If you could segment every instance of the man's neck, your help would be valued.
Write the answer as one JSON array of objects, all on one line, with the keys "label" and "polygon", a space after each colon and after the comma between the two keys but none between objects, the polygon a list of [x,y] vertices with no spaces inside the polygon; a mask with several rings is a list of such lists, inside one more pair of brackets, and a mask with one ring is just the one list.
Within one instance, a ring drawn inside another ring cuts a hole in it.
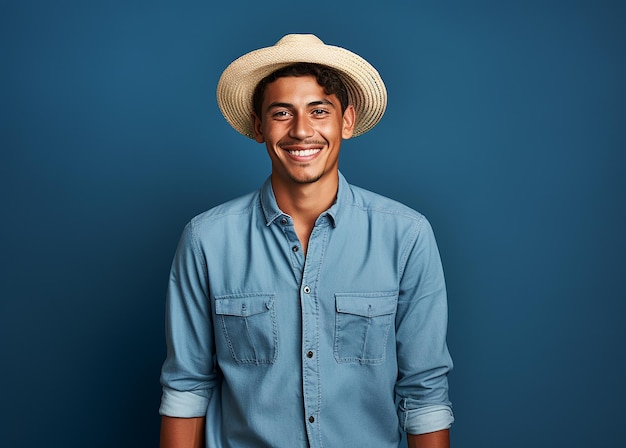
[{"label": "man's neck", "polygon": [[308,245],[308,239],[312,231],[316,220],[322,213],[330,208],[335,201],[338,189],[338,171],[331,175],[327,175],[315,182],[302,184],[292,182],[290,183],[285,182],[277,176],[272,175],[272,185],[275,197],[278,205],[281,210],[292,217],[300,241],[305,251]]}]

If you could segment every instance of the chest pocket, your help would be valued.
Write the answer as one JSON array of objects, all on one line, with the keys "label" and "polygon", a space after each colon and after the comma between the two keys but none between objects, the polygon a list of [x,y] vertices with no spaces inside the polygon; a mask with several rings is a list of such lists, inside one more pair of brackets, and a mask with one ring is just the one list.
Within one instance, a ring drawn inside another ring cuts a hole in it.
[{"label": "chest pocket", "polygon": [[278,350],[278,336],[274,304],[274,294],[240,294],[217,297],[215,299],[215,312],[220,325],[223,331],[227,346],[232,356],[237,363],[244,364],[270,364],[275,362]]},{"label": "chest pocket", "polygon": [[344,363],[378,364],[384,362],[390,327],[395,318],[395,314],[397,307],[397,292],[382,292],[380,293],[335,293],[335,300],[336,306],[334,355],[337,362]]}]

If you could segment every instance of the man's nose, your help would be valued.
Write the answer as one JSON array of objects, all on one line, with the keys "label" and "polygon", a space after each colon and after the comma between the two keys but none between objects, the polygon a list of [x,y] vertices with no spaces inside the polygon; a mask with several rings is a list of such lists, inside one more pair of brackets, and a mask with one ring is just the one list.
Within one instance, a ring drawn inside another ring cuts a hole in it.
[{"label": "man's nose", "polygon": [[293,119],[292,124],[290,131],[290,136],[297,139],[302,140],[312,136],[313,134],[313,129],[309,120],[308,117],[304,116],[298,113]]}]

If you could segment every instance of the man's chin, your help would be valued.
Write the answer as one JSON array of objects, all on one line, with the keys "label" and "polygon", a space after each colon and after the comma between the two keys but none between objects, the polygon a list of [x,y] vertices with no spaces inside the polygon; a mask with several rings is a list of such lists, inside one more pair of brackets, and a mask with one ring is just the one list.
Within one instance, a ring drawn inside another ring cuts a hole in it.
[{"label": "man's chin", "polygon": [[314,176],[290,176],[290,178],[294,183],[306,185],[304,184],[310,184],[314,183],[318,181],[322,178],[323,174],[324,173]]},{"label": "man's chin", "polygon": [[286,170],[285,173],[292,183],[305,185],[314,183],[319,181],[323,177],[326,172],[325,170],[320,170],[320,172],[316,172],[310,169],[305,169],[301,170]]}]

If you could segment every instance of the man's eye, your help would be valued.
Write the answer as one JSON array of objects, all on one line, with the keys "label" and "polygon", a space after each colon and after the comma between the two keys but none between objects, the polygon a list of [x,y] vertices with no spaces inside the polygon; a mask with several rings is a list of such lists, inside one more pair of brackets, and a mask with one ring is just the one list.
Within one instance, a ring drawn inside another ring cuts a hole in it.
[{"label": "man's eye", "polygon": [[286,111],[277,111],[272,114],[272,117],[277,118],[284,118],[288,117],[289,113]]},{"label": "man's eye", "polygon": [[313,115],[325,115],[327,112],[327,110],[323,109],[314,109],[312,112]]}]

